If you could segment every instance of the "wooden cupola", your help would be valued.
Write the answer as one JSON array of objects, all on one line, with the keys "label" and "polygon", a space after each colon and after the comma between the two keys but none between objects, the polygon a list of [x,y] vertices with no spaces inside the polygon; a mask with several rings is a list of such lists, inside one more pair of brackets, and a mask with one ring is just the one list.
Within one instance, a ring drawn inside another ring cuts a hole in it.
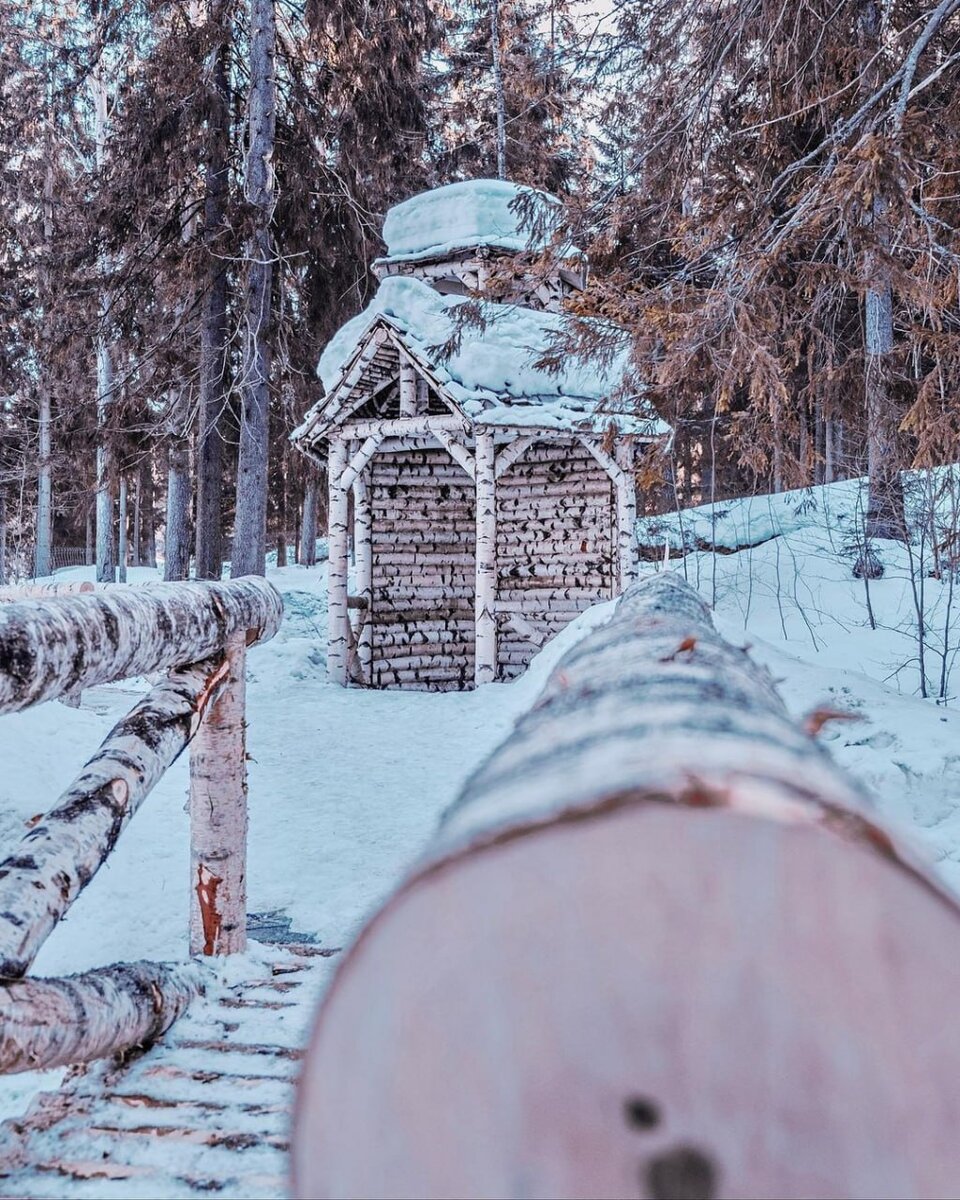
[{"label": "wooden cupola", "polygon": [[[542,295],[527,304],[484,301],[482,286],[469,323],[460,321],[464,301],[451,280],[467,289],[483,250],[524,264],[521,234],[503,229],[519,188],[497,181],[477,181],[435,190],[396,207],[386,220],[390,257],[380,261],[381,285],[369,306],[340,330],[325,349],[318,368],[326,393],[292,437],[302,451],[326,465],[329,483],[329,671],[342,684],[438,689],[462,688],[519,675],[542,644],[581,611],[623,589],[635,575],[635,455],[639,444],[669,437],[670,429],[630,386],[627,351],[604,365],[570,358],[553,373],[535,365],[562,329],[562,319]],[[556,280],[556,303],[565,288],[563,258],[539,277]]]},{"label": "wooden cupola", "polygon": [[559,203],[549,194],[499,180],[472,180],[448,185],[413,197],[390,210],[383,229],[388,254],[374,262],[373,271],[380,280],[396,275],[420,279],[442,294],[460,296],[490,295],[498,300],[549,311],[560,311],[564,297],[585,287],[587,270],[585,256],[571,248],[546,256],[559,218]]}]

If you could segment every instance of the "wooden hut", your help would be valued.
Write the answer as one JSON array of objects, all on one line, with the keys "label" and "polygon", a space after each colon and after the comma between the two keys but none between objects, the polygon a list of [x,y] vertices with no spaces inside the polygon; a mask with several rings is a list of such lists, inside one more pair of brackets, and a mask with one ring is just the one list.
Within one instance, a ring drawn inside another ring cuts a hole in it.
[{"label": "wooden hut", "polygon": [[[571,251],[549,268],[534,263],[518,211],[532,196],[507,182],[479,180],[434,190],[391,209],[383,231],[389,254],[374,265],[382,282],[370,306],[335,334],[320,362],[325,394],[293,436],[301,450],[327,464],[329,487],[329,671],[335,681],[377,687],[454,689],[516,676],[547,639],[592,603],[618,594],[635,575],[635,456],[638,443],[668,436],[668,428],[633,396],[614,413],[611,397],[623,393],[625,357],[604,368],[573,359],[553,373],[535,366],[560,329],[559,303],[584,280],[583,260]],[[498,303],[482,297],[496,275]],[[549,212],[551,198],[533,195]],[[465,294],[479,299],[465,309]]]}]

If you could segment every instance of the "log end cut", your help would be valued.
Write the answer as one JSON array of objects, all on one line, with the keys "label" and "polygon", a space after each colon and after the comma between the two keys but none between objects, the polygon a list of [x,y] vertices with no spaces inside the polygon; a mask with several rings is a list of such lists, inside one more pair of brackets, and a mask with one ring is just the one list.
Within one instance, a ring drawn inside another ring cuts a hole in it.
[{"label": "log end cut", "polygon": [[636,794],[586,813],[519,830],[435,864],[411,880],[367,927],[340,971],[317,1021],[302,1080],[294,1149],[295,1194],[300,1197],[401,1196],[877,1197],[954,1195],[960,1174],[960,1025],[955,1012],[960,986],[960,914],[953,903],[877,843],[829,821],[798,819],[790,812],[684,807]]}]

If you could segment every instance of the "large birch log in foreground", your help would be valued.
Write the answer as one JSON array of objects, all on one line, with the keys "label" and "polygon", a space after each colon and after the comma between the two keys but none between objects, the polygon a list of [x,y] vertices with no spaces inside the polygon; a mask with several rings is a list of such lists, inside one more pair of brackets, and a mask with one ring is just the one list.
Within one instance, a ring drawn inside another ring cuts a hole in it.
[{"label": "large birch log in foreground", "polygon": [[282,602],[278,592],[265,579],[245,578],[222,583],[180,583],[131,587],[119,586],[91,595],[56,597],[41,604],[29,601],[0,606],[0,713],[18,710],[87,687],[205,660],[218,651],[235,632],[246,632],[250,641],[267,640],[275,634],[282,618]]},{"label": "large birch log in foreground", "polygon": [[5,1074],[87,1062],[149,1044],[169,1029],[195,996],[204,990],[205,972],[195,964],[159,964],[144,962],[115,965],[59,980],[34,979],[0,983],[0,1073]]},{"label": "large birch log in foreground", "polygon": [[296,1196],[929,1196],[954,1194],[960,1174],[960,1023],[960,910],[875,822],[858,789],[788,716],[767,673],[718,636],[700,599],[673,575],[660,575],[629,590],[610,623],[583,640],[558,665],[535,707],[467,785],[424,862],[364,929],[325,996],[302,1078],[294,1145]]}]

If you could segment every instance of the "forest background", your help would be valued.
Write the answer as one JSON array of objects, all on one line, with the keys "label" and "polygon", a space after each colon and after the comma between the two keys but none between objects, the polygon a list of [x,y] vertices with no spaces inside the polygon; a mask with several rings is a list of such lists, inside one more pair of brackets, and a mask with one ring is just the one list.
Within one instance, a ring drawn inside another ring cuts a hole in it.
[{"label": "forest background", "polygon": [[597,9],[582,0],[0,0],[0,580],[95,560],[101,581],[161,557],[167,579],[262,572],[268,551],[311,564],[324,523],[322,471],[289,448],[289,434],[322,390],[313,370],[324,342],[371,297],[385,209],[419,190],[462,179],[495,176],[547,189],[564,199],[567,226],[556,235],[588,253],[592,273],[551,356],[610,354],[626,336],[632,349],[632,390],[650,397],[677,432],[671,447],[643,462],[640,482],[648,513],[866,475],[857,573],[879,573],[875,538],[926,539],[934,572],[956,571],[958,521],[943,525],[944,489],[956,489],[955,474],[936,469],[960,459],[960,176],[960,0],[620,0]]}]

